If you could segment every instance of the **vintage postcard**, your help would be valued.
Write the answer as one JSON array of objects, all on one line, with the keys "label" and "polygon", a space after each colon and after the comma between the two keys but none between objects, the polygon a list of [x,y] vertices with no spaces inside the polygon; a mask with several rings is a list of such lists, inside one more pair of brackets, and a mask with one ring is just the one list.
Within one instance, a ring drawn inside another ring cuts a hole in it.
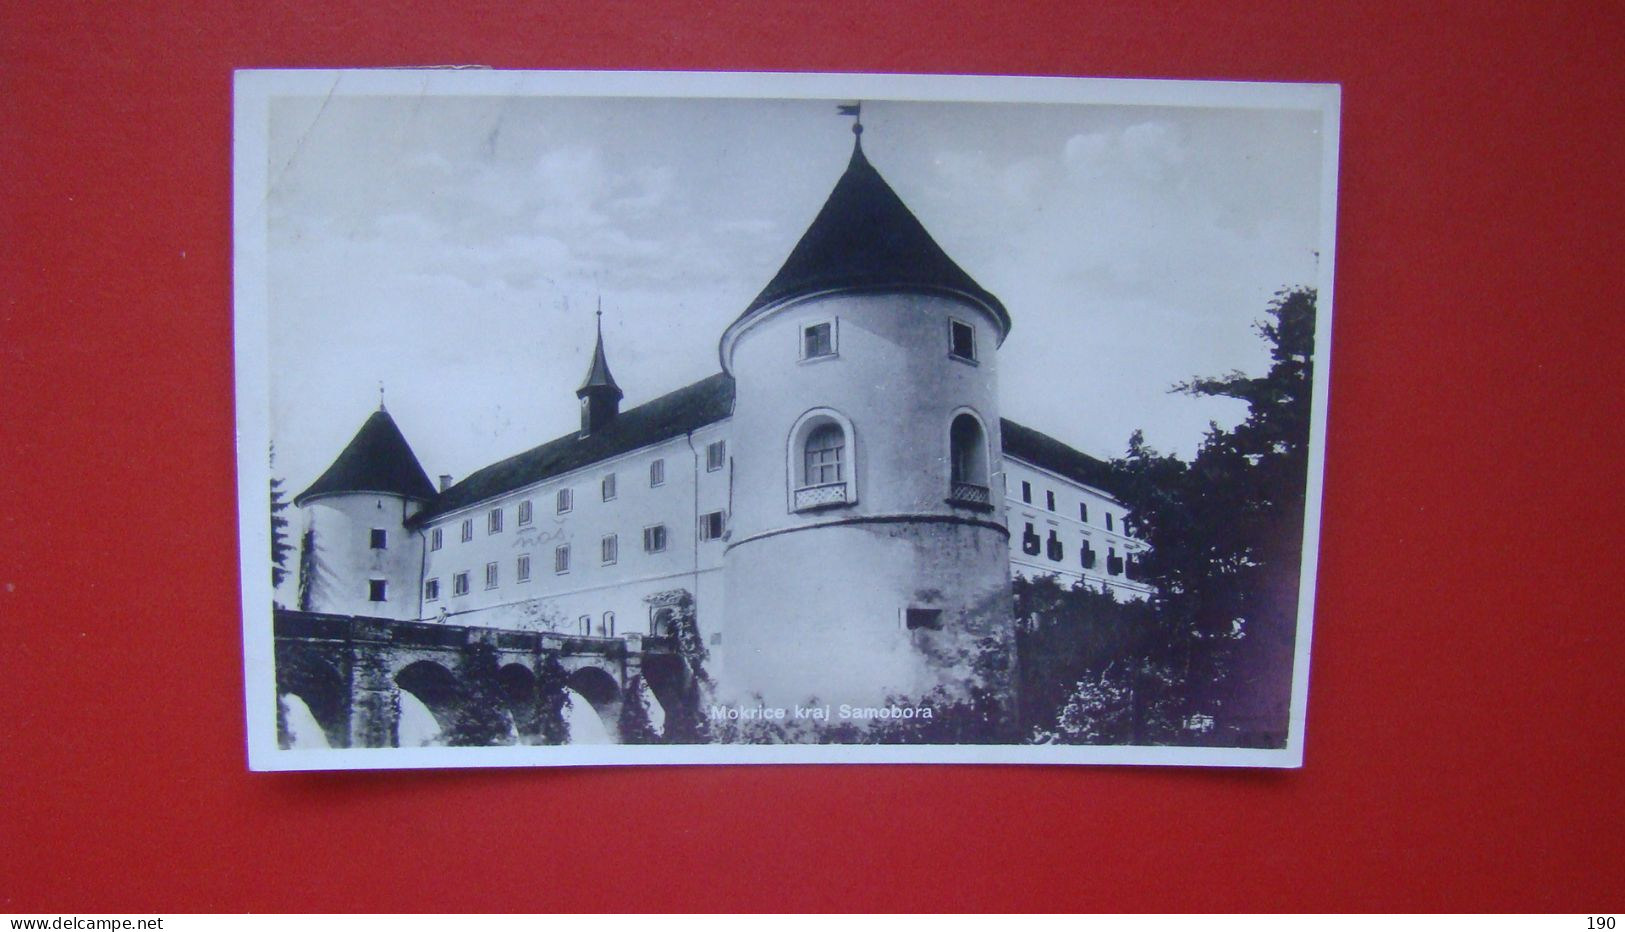
[{"label": "vintage postcard", "polygon": [[1128,763],[1295,767],[1303,758],[1330,337],[1339,104],[1336,86],[892,75],[593,73],[432,70],[239,72],[235,92],[235,304],[246,701],[250,766],[261,770],[599,764],[802,762]]}]

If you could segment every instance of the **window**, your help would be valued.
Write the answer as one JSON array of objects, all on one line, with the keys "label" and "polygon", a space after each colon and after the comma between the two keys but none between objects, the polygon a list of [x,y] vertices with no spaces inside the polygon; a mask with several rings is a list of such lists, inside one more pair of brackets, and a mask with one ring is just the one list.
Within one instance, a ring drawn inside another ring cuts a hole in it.
[{"label": "window", "polygon": [[1022,551],[1029,556],[1037,556],[1041,550],[1042,542],[1036,531],[1033,523],[1027,521],[1022,538]]},{"label": "window", "polygon": [[1108,511],[1104,514],[1105,520],[1105,526],[1107,530],[1113,530],[1113,515]]},{"label": "window", "polygon": [[941,619],[942,611],[938,609],[909,608],[905,610],[905,625],[908,630],[940,630],[942,626]]},{"label": "window", "polygon": [[370,530],[370,548],[376,550],[383,550],[387,548],[387,530],[374,528]]},{"label": "window", "polygon": [[665,481],[665,464],[663,459],[657,459],[650,463],[649,472],[649,484],[651,488],[663,485]]},{"label": "window", "polygon": [[469,592],[469,573],[465,571],[454,575],[453,580],[453,596],[466,596]]},{"label": "window", "polygon": [[606,565],[613,564],[618,561],[618,534],[605,535],[601,540],[601,562]]},{"label": "window", "polygon": [[1023,503],[1032,504],[1032,490],[1031,483],[1027,481],[1021,482],[1022,499]]},{"label": "window", "polygon": [[832,322],[827,321],[808,325],[803,328],[802,351],[802,359],[812,359],[835,355],[834,327]]},{"label": "window", "polygon": [[579,616],[578,621],[579,632],[583,636],[592,636],[592,620],[590,615],[584,614]]},{"label": "window", "polygon": [[379,579],[369,579],[369,601],[374,602],[385,602],[387,594],[387,584],[385,580]]},{"label": "window", "polygon": [[722,537],[724,528],[724,515],[721,510],[701,515],[700,522],[700,539],[704,541],[715,540]]},{"label": "window", "polygon": [[1097,553],[1089,546],[1088,542],[1083,542],[1081,546],[1080,558],[1081,564],[1085,569],[1094,569],[1097,561]]},{"label": "window", "polygon": [[953,357],[969,361],[975,361],[976,357],[975,349],[974,330],[970,325],[953,319],[950,323],[950,352]]},{"label": "window", "polygon": [[970,413],[961,413],[955,417],[950,427],[950,498],[961,503],[991,505],[988,474],[987,451],[980,422]]},{"label": "window", "polygon": [[657,525],[643,529],[645,552],[656,553],[665,551],[667,544],[667,531],[665,525]]},{"label": "window", "polygon": [[488,534],[495,534],[503,531],[503,511],[500,507],[489,512],[488,517]]},{"label": "window", "polygon": [[1089,521],[1088,509],[1087,502],[1082,502],[1079,507],[1080,521],[1086,523]]},{"label": "window", "polygon": [[526,500],[519,503],[517,510],[517,524],[522,527],[531,525],[533,520],[533,504],[531,500]]},{"label": "window", "polygon": [[1050,560],[1058,562],[1064,558],[1064,545],[1060,540],[1056,530],[1051,529],[1048,534],[1048,538],[1046,542],[1046,554]]},{"label": "window", "polygon": [[431,551],[437,551],[443,548],[443,532],[442,528],[436,527],[431,530],[430,535],[430,547]]},{"label": "window", "polygon": [[434,601],[439,599],[440,593],[440,583],[438,578],[426,580],[424,587],[424,595],[425,601]]},{"label": "window", "polygon": [[1054,490],[1046,490],[1046,509],[1053,512],[1056,510],[1056,502]]},{"label": "window", "polygon": [[492,589],[497,588],[499,579],[499,570],[498,563],[494,562],[486,563],[485,572],[485,589]]},{"label": "window", "polygon": [[556,513],[561,514],[570,512],[573,508],[573,497],[572,490],[568,488],[563,488],[558,491],[556,495]]},{"label": "window", "polygon": [[517,557],[516,564],[516,581],[523,583],[529,581],[531,577],[531,558],[529,554],[524,554]]},{"label": "window", "polygon": [[554,573],[561,574],[568,572],[570,568],[570,548],[568,544],[556,546],[555,550]]},{"label": "window", "polygon": [[612,473],[603,477],[601,481],[601,499],[606,502],[614,500],[617,494],[616,489],[616,474]]},{"label": "window", "polygon": [[834,423],[825,423],[813,430],[808,436],[804,450],[803,486],[807,487],[844,482],[844,434],[840,426]]},{"label": "window", "polygon": [[611,637],[616,636],[615,621],[615,615],[613,611],[603,613],[600,629],[600,634],[604,636]]},{"label": "window", "polygon": [[473,520],[470,518],[462,520],[461,527],[461,542],[470,542],[473,537]]},{"label": "window", "polygon": [[708,472],[722,469],[725,464],[725,441],[717,441],[707,445],[706,452],[706,468]]},{"label": "window", "polygon": [[1122,559],[1115,552],[1115,548],[1108,548],[1107,569],[1108,575],[1122,575],[1124,570]]}]

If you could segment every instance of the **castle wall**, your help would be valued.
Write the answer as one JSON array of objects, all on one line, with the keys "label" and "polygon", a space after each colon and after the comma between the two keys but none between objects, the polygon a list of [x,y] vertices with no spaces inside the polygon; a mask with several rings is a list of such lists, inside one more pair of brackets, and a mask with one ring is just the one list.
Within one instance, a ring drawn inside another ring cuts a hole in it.
[{"label": "castle wall", "polygon": [[[1126,572],[1111,573],[1110,559],[1113,554],[1123,558],[1145,552],[1145,544],[1128,534],[1123,520],[1127,507],[1107,493],[1014,458],[1005,458],[1006,514],[1010,530],[1009,557],[1013,574],[1029,578],[1051,574],[1068,586],[1080,581],[1097,590],[1110,589],[1120,600],[1143,599],[1150,594],[1150,586],[1127,578]],[[1029,526],[1037,538],[1037,553],[1026,552],[1026,537]],[[1084,566],[1085,545],[1096,554],[1093,567]],[[1058,556],[1051,545],[1051,532],[1060,546]],[[1023,483],[1027,484],[1031,501],[1025,501]],[[1054,496],[1054,509],[1049,508],[1050,495]]]},{"label": "castle wall", "polygon": [[[649,633],[655,598],[683,589],[692,595],[703,638],[720,663],[722,624],[721,568],[723,540],[700,540],[700,516],[728,509],[728,469],[707,470],[707,445],[728,440],[727,421],[697,429],[691,437],[681,437],[596,463],[435,519],[418,533],[426,548],[436,528],[441,532],[441,548],[426,550],[424,580],[438,582],[438,597],[422,599],[422,618],[477,626],[582,633],[584,615],[591,635],[609,635],[605,613],[614,613],[615,635]],[[645,528],[664,526],[665,549],[653,553],[645,548]],[[614,562],[603,561],[602,540],[612,533],[617,538]],[[569,569],[555,572],[556,548],[569,546]],[[655,460],[663,461],[664,482],[652,487],[649,470]],[[558,491],[571,489],[571,508],[562,514],[556,509]],[[604,477],[615,475],[615,496],[606,502],[602,493]],[[455,593],[455,576],[468,573],[468,593]],[[529,556],[530,579],[519,579],[518,560]],[[531,522],[521,525],[518,506],[531,502]],[[496,563],[496,585],[486,586],[486,566]],[[491,531],[491,511],[502,510],[501,530]],[[472,540],[462,541],[463,521],[472,521]]]},{"label": "castle wall", "polygon": [[[420,538],[405,527],[405,519],[418,510],[419,504],[395,495],[350,493],[312,498],[301,507],[303,525],[297,545],[302,549],[308,537],[314,549],[311,555],[301,553],[291,569],[296,576],[308,566],[308,611],[410,620],[418,617],[418,582],[422,556]],[[372,601],[370,580],[385,581],[384,601]],[[385,531],[384,547],[380,549],[371,546],[372,529]]]}]

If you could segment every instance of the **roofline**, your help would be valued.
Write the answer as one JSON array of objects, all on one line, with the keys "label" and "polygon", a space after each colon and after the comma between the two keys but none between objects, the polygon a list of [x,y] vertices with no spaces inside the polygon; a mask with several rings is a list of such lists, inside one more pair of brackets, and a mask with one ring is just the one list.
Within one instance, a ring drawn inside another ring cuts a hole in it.
[{"label": "roofline", "polygon": [[1063,482],[1090,490],[1118,505],[1127,508],[1127,503],[1113,493],[1098,486],[1067,476],[1052,469],[1034,463],[1022,456],[1005,452],[1002,457],[1006,460],[1011,460],[1035,471],[1045,474]]},{"label": "roofline", "polygon": [[302,493],[292,500],[292,504],[296,507],[300,507],[310,502],[325,498],[347,495],[381,495],[398,497],[408,501],[416,501],[426,503],[431,502],[433,498],[424,498],[395,491],[356,489],[358,490],[342,490],[318,492],[314,494]]},{"label": "roofline", "polygon": [[900,283],[892,284],[838,286],[815,291],[794,293],[750,309],[732,322],[725,330],[719,342],[719,361],[723,371],[733,376],[729,362],[733,346],[742,333],[772,313],[800,304],[827,297],[845,294],[857,294],[861,295],[907,293],[934,295],[960,299],[988,315],[993,321],[998,332],[998,342],[995,349],[1002,346],[1012,326],[1011,318],[997,298],[989,295],[991,302],[976,294],[961,289],[938,285]]},{"label": "roofline", "polygon": [[731,413],[665,439],[651,442],[638,447],[588,462],[566,471],[551,474],[445,511],[424,516],[431,509],[427,508],[407,518],[406,524],[410,529],[421,530],[429,523],[480,508],[499,498],[534,490],[545,484],[573,476],[618,460],[640,454],[732,419]]}]

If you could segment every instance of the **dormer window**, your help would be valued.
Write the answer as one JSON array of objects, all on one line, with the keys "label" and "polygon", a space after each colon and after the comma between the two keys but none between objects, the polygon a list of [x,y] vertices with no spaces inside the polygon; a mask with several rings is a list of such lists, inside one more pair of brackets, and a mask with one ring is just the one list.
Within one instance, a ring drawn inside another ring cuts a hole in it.
[{"label": "dormer window", "polygon": [[836,355],[835,326],[833,321],[821,321],[805,325],[802,329],[802,360],[811,360]]},{"label": "dormer window", "polygon": [[950,355],[955,358],[971,362],[976,362],[975,331],[971,325],[957,320],[950,320]]}]

